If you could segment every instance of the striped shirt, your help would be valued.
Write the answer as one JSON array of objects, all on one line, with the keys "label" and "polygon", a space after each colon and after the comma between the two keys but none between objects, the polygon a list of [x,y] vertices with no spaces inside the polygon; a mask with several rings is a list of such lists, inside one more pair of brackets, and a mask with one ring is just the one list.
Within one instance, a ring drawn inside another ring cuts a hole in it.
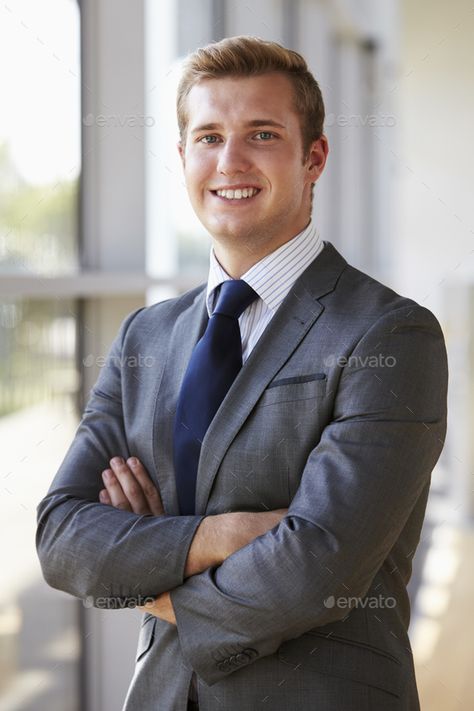
[{"label": "striped shirt", "polygon": [[[239,320],[242,342],[242,355],[243,363],[247,359],[263,332],[297,279],[321,251],[324,245],[311,220],[304,230],[283,245],[260,260],[241,276],[257,293],[259,297],[244,311]],[[207,286],[207,310],[210,318],[216,302],[220,284],[231,278],[218,261],[211,246],[209,275]]]}]

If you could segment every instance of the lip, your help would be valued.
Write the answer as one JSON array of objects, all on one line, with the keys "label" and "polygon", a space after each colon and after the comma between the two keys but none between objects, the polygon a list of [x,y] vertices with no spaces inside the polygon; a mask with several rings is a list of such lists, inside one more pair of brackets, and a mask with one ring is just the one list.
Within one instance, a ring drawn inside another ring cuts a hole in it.
[{"label": "lip", "polygon": [[259,186],[252,184],[234,184],[232,185],[221,186],[211,189],[210,188],[211,192],[215,192],[218,190],[234,190],[247,188],[251,188],[259,190],[263,189]]}]

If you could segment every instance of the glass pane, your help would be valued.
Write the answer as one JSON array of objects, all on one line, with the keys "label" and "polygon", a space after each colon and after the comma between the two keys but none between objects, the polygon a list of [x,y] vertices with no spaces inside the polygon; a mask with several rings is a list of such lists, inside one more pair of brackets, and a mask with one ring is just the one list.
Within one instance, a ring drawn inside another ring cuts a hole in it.
[{"label": "glass pane", "polygon": [[78,676],[80,649],[77,601],[48,587],[43,580],[35,548],[36,506],[44,495],[73,437],[77,424],[75,403],[78,381],[75,359],[75,335],[76,317],[74,303],[57,299],[51,301],[5,301],[0,308],[0,440],[2,444],[2,495],[0,501],[2,581],[0,593],[0,705],[3,711],[78,711]]},{"label": "glass pane", "polygon": [[78,6],[76,0],[17,0],[4,6],[1,13],[0,34],[0,84],[2,95],[2,109],[0,113],[0,272],[45,274],[49,275],[71,272],[76,268],[78,261],[76,225],[76,207],[80,166],[80,27]]},{"label": "glass pane", "polygon": [[[146,139],[147,143],[146,160],[147,182],[147,269],[149,274],[161,277],[189,276],[199,284],[207,272],[209,262],[210,238],[194,213],[185,187],[182,167],[177,147],[179,137],[176,115],[176,91],[181,71],[181,60],[178,47],[178,35],[182,35],[179,10],[183,3],[175,3],[165,23],[159,4],[149,2],[147,6],[146,66],[146,111],[149,121]],[[207,26],[211,27],[211,15],[212,3],[206,2],[197,3],[197,23],[204,31]],[[193,26],[191,34],[200,32]],[[195,47],[197,39],[191,42]]]}]

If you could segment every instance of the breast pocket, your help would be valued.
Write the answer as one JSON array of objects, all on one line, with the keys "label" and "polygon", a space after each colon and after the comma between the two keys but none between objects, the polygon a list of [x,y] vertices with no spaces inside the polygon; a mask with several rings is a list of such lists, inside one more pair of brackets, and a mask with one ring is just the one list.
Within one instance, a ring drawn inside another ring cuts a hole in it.
[{"label": "breast pocket", "polygon": [[268,385],[259,401],[259,406],[263,407],[275,404],[295,401],[316,400],[324,397],[326,393],[327,381],[325,373],[315,373],[284,378],[277,378]]}]

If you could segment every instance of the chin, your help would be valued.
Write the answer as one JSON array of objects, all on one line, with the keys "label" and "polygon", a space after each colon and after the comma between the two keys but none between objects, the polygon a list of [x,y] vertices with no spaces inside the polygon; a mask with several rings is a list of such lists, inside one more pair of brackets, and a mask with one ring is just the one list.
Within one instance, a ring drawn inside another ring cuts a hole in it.
[{"label": "chin", "polygon": [[210,224],[207,229],[217,240],[228,243],[239,240],[240,241],[251,236],[255,231],[255,223],[251,222],[244,224],[241,223],[237,224],[225,223]]}]

